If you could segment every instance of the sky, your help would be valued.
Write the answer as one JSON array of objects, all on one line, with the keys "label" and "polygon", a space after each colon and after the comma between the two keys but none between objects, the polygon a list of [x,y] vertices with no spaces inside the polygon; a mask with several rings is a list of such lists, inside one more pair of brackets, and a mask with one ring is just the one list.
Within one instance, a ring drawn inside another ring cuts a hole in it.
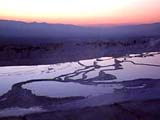
[{"label": "sky", "polygon": [[89,25],[120,24],[132,24],[147,23],[160,22],[160,0],[0,0],[0,19],[16,20],[20,21],[35,22],[59,23],[68,24],[85,25]]}]

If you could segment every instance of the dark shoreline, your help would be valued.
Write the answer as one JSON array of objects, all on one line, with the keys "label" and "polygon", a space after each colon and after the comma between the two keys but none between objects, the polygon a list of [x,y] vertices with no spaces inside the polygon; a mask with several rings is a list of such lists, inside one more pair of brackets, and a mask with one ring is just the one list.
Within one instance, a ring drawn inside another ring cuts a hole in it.
[{"label": "dark shoreline", "polygon": [[88,107],[80,109],[67,110],[50,112],[36,113],[34,113],[22,116],[14,117],[1,117],[0,120],[99,120],[97,119],[104,120],[146,120],[159,120],[160,116],[160,99],[152,99],[154,100],[136,101],[129,101],[111,104],[112,105],[106,105],[94,107]]}]

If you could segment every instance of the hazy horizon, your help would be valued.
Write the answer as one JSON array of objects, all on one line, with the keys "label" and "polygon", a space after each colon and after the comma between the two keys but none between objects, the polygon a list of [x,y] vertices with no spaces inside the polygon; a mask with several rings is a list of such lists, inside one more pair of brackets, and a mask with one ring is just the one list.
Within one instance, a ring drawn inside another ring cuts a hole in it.
[{"label": "hazy horizon", "polygon": [[31,23],[44,24],[42,23],[47,24],[54,24],[52,25],[56,24],[69,25],[79,26],[84,27],[107,27],[122,26],[129,26],[127,25],[131,26],[129,25],[133,26],[131,25],[135,26],[134,25],[152,24],[160,23],[160,21],[151,22],[139,23],[130,23],[116,24],[90,24],[86,25],[88,24],[84,25],[75,24],[69,23],[71,24],[67,23],[55,23],[44,21],[29,21],[21,20],[7,19],[1,19],[0,17],[0,21],[9,21],[18,22]]},{"label": "hazy horizon", "polygon": [[66,1],[62,0],[56,1],[47,0],[43,1],[43,0],[36,1],[28,0],[29,1],[21,0],[15,0],[11,1],[7,0],[0,0],[0,19],[14,20],[18,21],[33,22],[43,22],[55,24],[55,23],[68,24],[78,25],[85,26],[108,25],[119,25],[138,24],[155,23],[160,21],[160,12],[159,14],[160,9],[159,4],[160,4],[160,0],[140,0],[142,1],[136,0],[125,0],[121,1],[113,0],[88,0],[84,1],[78,0],[70,0]]}]

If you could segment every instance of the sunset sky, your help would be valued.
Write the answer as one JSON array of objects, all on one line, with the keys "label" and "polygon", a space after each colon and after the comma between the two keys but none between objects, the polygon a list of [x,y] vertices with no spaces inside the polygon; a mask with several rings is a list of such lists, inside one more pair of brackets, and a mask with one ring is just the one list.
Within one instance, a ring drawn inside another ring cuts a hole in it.
[{"label": "sunset sky", "polygon": [[143,23],[160,22],[160,0],[0,0],[0,19],[17,20],[25,21],[30,22],[36,21],[37,22],[60,23],[68,24],[85,25],[107,24],[136,24]]}]

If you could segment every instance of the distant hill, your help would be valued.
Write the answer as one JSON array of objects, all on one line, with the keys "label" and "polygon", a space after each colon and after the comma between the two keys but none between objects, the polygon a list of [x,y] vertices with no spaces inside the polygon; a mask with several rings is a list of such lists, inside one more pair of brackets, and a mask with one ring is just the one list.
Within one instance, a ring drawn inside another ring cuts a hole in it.
[{"label": "distant hill", "polygon": [[78,26],[67,24],[57,24],[39,23],[35,22],[29,23],[18,21],[4,20],[0,20],[0,40],[2,40],[4,38],[9,40],[13,38],[13,39],[20,38],[26,39],[31,38],[38,39],[47,38],[50,40],[58,40],[73,39],[71,40],[78,39],[97,39],[116,38],[125,38],[129,37],[148,36],[160,36],[160,23],[146,24],[134,25],[116,26],[110,27],[112,26],[98,27],[86,27]]}]

